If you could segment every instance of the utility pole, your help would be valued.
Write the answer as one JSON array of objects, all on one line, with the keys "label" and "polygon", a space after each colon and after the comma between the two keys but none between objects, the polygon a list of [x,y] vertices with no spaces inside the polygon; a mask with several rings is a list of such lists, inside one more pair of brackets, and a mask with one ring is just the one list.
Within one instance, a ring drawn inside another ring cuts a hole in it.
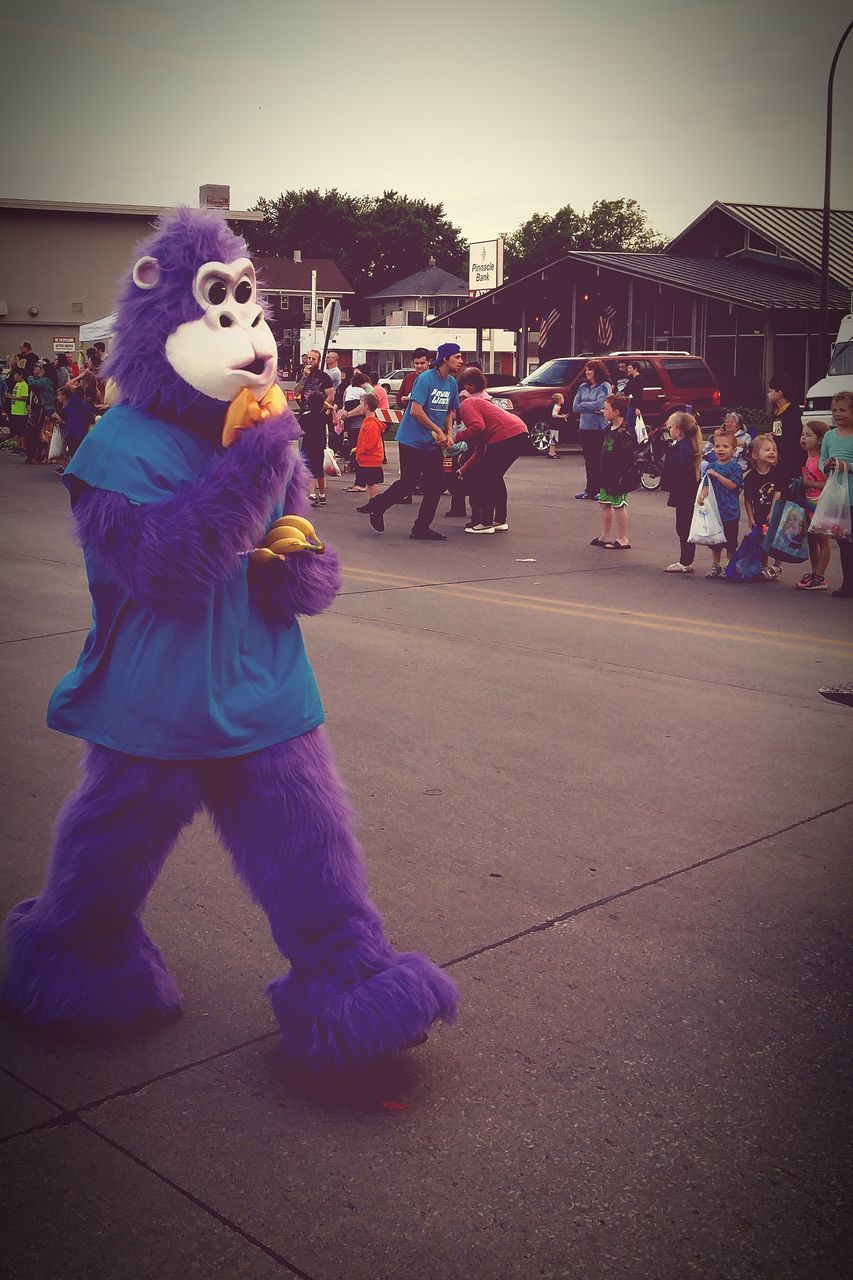
[{"label": "utility pole", "polygon": [[830,68],[827,91],[825,166],[824,200],[823,211],[820,285],[819,342],[825,347],[828,337],[828,285],[829,263],[831,168],[833,97],[834,79],[837,63],[843,46],[853,26],[852,20],[844,32],[835,51]]}]

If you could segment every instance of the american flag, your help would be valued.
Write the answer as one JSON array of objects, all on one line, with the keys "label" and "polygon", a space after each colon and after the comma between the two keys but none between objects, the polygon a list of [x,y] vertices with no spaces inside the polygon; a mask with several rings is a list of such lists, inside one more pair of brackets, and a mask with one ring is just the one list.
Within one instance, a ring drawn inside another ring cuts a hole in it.
[{"label": "american flag", "polygon": [[552,309],[541,321],[538,341],[538,345],[540,353],[547,344],[550,331],[559,318],[560,314],[557,309]]},{"label": "american flag", "polygon": [[616,311],[614,307],[608,304],[602,307],[598,324],[598,339],[599,345],[603,348],[608,349],[612,346],[613,340],[613,329],[612,322],[616,315]]}]

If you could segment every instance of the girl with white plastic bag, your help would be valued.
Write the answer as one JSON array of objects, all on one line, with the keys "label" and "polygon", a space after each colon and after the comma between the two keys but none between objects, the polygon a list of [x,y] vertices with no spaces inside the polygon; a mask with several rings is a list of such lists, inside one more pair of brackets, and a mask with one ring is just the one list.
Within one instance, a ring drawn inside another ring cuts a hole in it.
[{"label": "girl with white plastic bag", "polygon": [[[837,598],[853,598],[853,539],[851,535],[851,523],[850,508],[853,497],[853,391],[841,391],[832,398],[833,428],[824,435],[821,448],[820,467],[828,479],[823,493],[830,489],[829,477],[831,473],[836,477],[843,470],[847,493],[846,509],[842,504],[841,486],[836,482],[832,487],[835,497],[836,508],[834,524],[838,531],[832,535],[838,543],[843,577],[841,587],[831,594]],[[815,516],[819,513],[816,507]]]}]

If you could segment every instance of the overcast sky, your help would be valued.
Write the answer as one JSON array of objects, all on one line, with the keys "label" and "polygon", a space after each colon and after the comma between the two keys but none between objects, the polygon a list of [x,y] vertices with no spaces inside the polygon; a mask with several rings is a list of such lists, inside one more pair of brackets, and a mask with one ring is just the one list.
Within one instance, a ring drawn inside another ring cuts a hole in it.
[{"label": "overcast sky", "polygon": [[[636,197],[659,232],[674,236],[714,199],[811,206],[822,205],[826,79],[834,48],[852,14],[848,0],[816,0],[792,6],[777,0],[644,0],[611,0],[601,6],[567,0],[492,1],[328,0],[43,0],[34,11],[19,4],[3,25],[5,116],[17,145],[5,162],[2,196],[134,204],[195,203],[202,182],[228,183],[234,209],[292,187],[331,187],[361,195],[389,189],[443,203],[447,214],[470,241],[510,231],[534,212],[552,212],[567,203],[584,212],[597,198]],[[853,34],[836,75],[833,206],[853,208]]]}]

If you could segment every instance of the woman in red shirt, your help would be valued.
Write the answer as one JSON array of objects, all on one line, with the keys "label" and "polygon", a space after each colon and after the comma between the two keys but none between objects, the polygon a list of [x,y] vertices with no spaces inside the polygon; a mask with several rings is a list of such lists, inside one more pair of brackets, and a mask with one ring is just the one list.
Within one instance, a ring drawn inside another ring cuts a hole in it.
[{"label": "woman in red shirt", "polygon": [[456,441],[464,441],[476,448],[477,456],[471,466],[472,507],[479,518],[466,528],[466,532],[488,534],[508,530],[507,515],[507,491],[504,479],[506,472],[527,447],[528,429],[518,416],[501,408],[482,394],[485,390],[485,379],[478,369],[468,369],[460,380],[460,388],[470,393],[461,400],[459,413],[464,427],[454,435]]}]

